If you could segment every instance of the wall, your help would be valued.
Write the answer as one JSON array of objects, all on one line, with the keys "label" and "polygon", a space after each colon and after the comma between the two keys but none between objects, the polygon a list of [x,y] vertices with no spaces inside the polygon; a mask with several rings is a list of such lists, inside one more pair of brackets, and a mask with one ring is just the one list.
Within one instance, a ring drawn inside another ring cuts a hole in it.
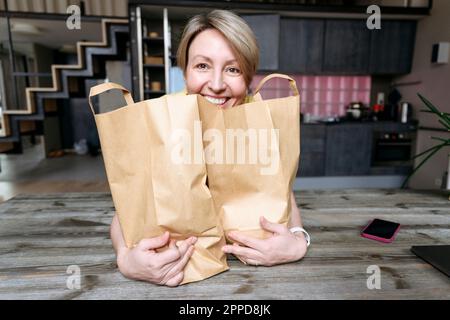
[{"label": "wall", "polygon": [[[421,102],[417,96],[417,92],[422,94],[443,112],[450,112],[450,106],[449,102],[450,94],[449,86],[450,74],[450,64],[438,65],[431,65],[431,60],[432,44],[443,41],[450,42],[450,19],[447,17],[450,12],[450,1],[444,0],[434,0],[433,6],[430,16],[424,18],[418,22],[412,69],[412,72],[406,76],[399,78],[393,80],[397,83],[420,82],[420,84],[400,86],[398,88],[404,98],[402,100],[411,102],[413,105],[414,116],[418,118],[420,126],[425,127],[444,128],[438,122],[436,116],[418,111],[424,108]],[[445,149],[447,150],[442,150],[429,160],[410,181],[409,187],[416,189],[439,189],[443,175],[447,169],[448,163],[448,155],[450,148]],[[424,130],[419,130],[416,149],[417,154],[436,144],[438,142],[429,138],[431,136],[445,137],[449,138],[449,133]]]},{"label": "wall", "polygon": [[[66,125],[65,132],[63,136],[63,144],[65,148],[71,148],[74,142],[78,142],[84,138],[91,143],[96,143],[97,138],[97,131],[94,119],[86,98],[73,98],[71,98],[63,116],[67,120],[63,120],[64,123],[70,122],[70,125]],[[118,83],[129,89],[131,88],[131,81],[130,60],[125,61],[106,61],[106,73],[108,81]],[[111,111],[126,104],[121,91],[116,90],[112,90],[102,94],[98,98],[97,105],[94,98],[94,105],[98,106],[98,112],[102,113]],[[86,81],[86,97],[91,87],[97,84],[103,83],[106,79],[90,79]]]},{"label": "wall", "polygon": [[[107,77],[108,81],[117,83],[121,85],[127,89],[131,92],[131,71],[130,61],[106,61],[106,69]],[[125,105],[125,103],[122,92],[117,90],[113,90],[102,94],[99,97],[99,109],[100,113],[108,112],[116,109]],[[105,81],[103,80],[98,82],[101,83]]]},{"label": "wall", "polygon": [[[371,81],[371,76],[328,76],[290,75],[295,80],[300,93],[301,101],[301,112],[313,116],[325,117],[334,116],[345,116],[347,105],[351,102],[363,102],[366,106],[370,104]],[[269,81],[265,84],[261,90],[261,94],[264,99],[269,99],[283,97],[291,95],[289,86],[286,80],[277,78]],[[250,86],[253,91],[265,75],[258,74],[254,77]]]}]

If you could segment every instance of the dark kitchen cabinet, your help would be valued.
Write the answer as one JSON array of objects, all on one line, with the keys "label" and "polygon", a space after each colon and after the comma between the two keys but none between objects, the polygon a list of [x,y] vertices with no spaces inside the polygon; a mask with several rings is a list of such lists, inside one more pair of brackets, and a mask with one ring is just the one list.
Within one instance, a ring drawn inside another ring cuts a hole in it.
[{"label": "dark kitchen cabinet", "polygon": [[279,47],[280,71],[290,73],[298,72],[301,73],[309,73],[318,74],[322,69],[322,64],[323,44],[325,20],[321,19],[280,19],[280,40]]},{"label": "dark kitchen cabinet", "polygon": [[301,146],[299,167],[296,175],[302,177],[313,176],[325,176],[325,152],[326,130],[326,125],[310,125],[300,124],[301,133],[300,138],[301,139],[300,148]]},{"label": "dark kitchen cabinet", "polygon": [[369,67],[370,74],[405,74],[410,72],[412,62],[415,39],[416,25],[416,21],[397,21],[383,20],[381,24],[381,29],[377,29],[371,30],[371,47]]},{"label": "dark kitchen cabinet", "polygon": [[356,124],[331,125],[327,126],[326,141],[325,175],[330,176],[355,175],[366,175],[370,173],[372,145],[372,126],[365,124]]},{"label": "dark kitchen cabinet", "polygon": [[366,20],[343,20],[327,19],[325,22],[325,34],[322,71],[325,73],[334,73],[361,74],[367,74],[370,50],[371,38],[370,31],[366,25]]},{"label": "dark kitchen cabinet", "polygon": [[279,68],[279,52],[280,26],[280,15],[251,15],[241,17],[246,21],[253,31],[257,39],[260,51],[259,71],[277,71]]}]

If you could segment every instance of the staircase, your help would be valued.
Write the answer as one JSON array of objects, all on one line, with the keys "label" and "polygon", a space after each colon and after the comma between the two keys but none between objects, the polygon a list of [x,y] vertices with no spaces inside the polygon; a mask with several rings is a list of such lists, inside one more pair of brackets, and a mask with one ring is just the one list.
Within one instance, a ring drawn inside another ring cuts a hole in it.
[{"label": "staircase", "polygon": [[39,135],[43,135],[43,121],[50,115],[54,116],[58,106],[58,101],[75,97],[86,97],[85,79],[104,79],[106,75],[105,62],[113,60],[126,60],[127,56],[126,43],[129,38],[128,20],[116,19],[103,19],[101,24],[102,30],[102,42],[77,42],[77,64],[59,65],[52,65],[52,87],[29,87],[25,89],[26,101],[26,109],[18,110],[4,110],[0,117],[0,153],[22,153],[22,136],[31,133]]}]

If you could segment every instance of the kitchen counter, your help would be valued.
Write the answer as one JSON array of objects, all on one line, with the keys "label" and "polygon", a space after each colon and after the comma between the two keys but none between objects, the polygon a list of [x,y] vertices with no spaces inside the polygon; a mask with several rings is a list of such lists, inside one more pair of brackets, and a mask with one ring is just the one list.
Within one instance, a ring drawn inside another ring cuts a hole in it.
[{"label": "kitchen counter", "polygon": [[395,121],[346,121],[348,120],[342,121],[332,121],[326,122],[328,121],[304,122],[300,122],[301,126],[305,126],[328,125],[362,125],[360,124],[371,126],[378,129],[378,128],[383,129],[383,128],[390,129],[396,129],[409,130],[414,131],[418,129],[418,121],[411,121],[407,123],[403,123]]},{"label": "kitchen counter", "polygon": [[417,129],[417,122],[402,123],[390,121],[366,122],[348,121],[328,123],[300,123],[301,135],[301,148],[299,168],[296,176],[301,177],[348,176],[406,175],[412,171],[412,161],[406,161],[402,163],[375,163],[374,159],[376,152],[376,140],[379,135],[389,133],[403,133],[411,136],[411,157],[414,152],[415,137]]},{"label": "kitchen counter", "polygon": [[[0,205],[0,252],[1,256],[0,273],[0,299],[295,299],[450,299],[450,282],[448,277],[411,253],[411,245],[449,244],[450,234],[450,210],[448,194],[436,191],[420,191],[385,189],[348,189],[332,191],[319,190],[295,192],[296,200],[300,208],[305,229],[310,233],[312,243],[305,257],[298,262],[271,267],[257,267],[245,265],[233,258],[229,259],[230,270],[205,280],[173,288],[163,287],[124,278],[118,271],[115,256],[109,236],[109,228],[114,212],[111,196],[107,193],[69,193],[30,195],[20,195]],[[386,244],[360,237],[360,230],[374,217],[401,223],[401,228],[394,243]],[[379,266],[382,288],[370,290],[367,286],[368,266]],[[80,288],[69,289],[67,283],[75,268],[79,268]]]}]

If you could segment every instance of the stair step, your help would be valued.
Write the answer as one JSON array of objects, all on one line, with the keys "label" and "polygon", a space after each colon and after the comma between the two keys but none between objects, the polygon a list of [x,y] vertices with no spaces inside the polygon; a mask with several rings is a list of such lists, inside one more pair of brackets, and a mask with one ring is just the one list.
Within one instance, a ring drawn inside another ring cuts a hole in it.
[{"label": "stair step", "polygon": [[26,114],[30,114],[28,110],[21,109],[19,110],[5,110],[4,109],[3,114],[10,115],[15,115]]},{"label": "stair step", "polygon": [[27,120],[29,121],[21,121],[19,127],[20,125],[20,132],[23,133],[31,132],[36,130],[36,123],[33,121]]},{"label": "stair step", "polygon": [[0,140],[0,153],[6,153],[4,152],[12,151],[15,147],[13,142],[1,142]]}]

